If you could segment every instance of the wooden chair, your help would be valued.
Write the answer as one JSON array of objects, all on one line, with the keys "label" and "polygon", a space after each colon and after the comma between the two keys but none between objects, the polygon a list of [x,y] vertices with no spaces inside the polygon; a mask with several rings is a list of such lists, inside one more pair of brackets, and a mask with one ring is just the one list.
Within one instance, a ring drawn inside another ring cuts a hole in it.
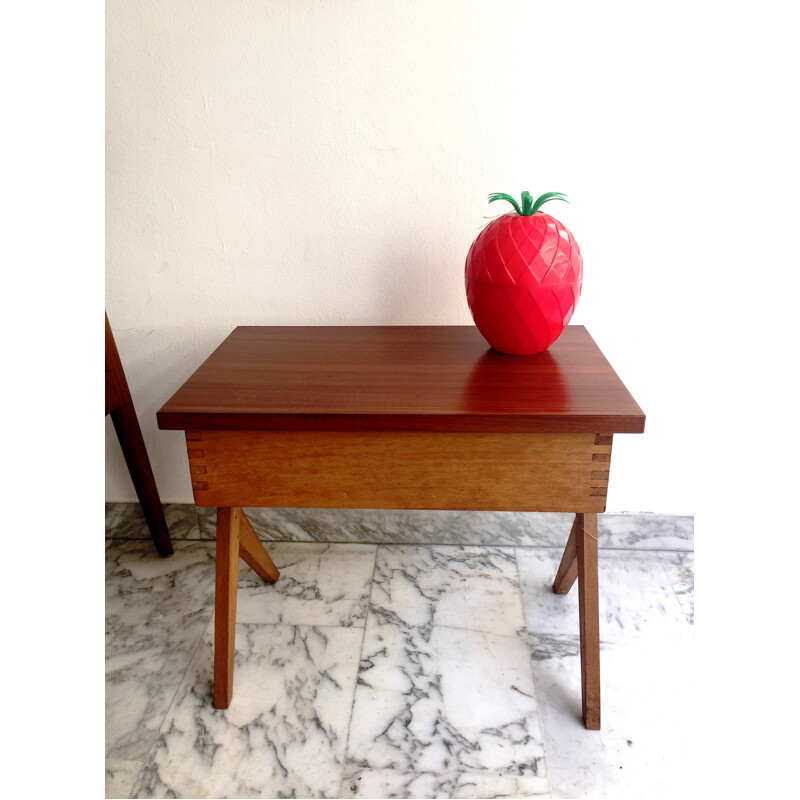
[{"label": "wooden chair", "polygon": [[106,313],[105,322],[105,415],[110,414],[141,506],[156,548],[162,557],[173,555],[173,548],[151,467],[123,368]]}]

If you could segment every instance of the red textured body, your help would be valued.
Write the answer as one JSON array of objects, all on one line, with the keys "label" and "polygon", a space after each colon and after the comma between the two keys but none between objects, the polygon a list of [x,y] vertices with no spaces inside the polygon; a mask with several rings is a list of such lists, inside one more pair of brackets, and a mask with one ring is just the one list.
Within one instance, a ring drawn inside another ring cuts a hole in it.
[{"label": "red textured body", "polygon": [[491,346],[500,352],[517,355],[527,355],[542,352],[555,342],[572,316],[581,292],[583,275],[582,257],[577,243],[566,227],[550,215],[540,212],[528,217],[512,212],[496,219],[484,228],[470,248],[466,261],[465,280],[468,303],[477,328]]}]

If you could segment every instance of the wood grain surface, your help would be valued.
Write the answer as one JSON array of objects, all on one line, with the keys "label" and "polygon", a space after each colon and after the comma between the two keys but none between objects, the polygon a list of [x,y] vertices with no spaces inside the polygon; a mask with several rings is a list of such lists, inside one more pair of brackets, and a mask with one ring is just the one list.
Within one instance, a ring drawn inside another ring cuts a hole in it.
[{"label": "wood grain surface", "polygon": [[604,511],[608,479],[595,477],[598,455],[611,457],[611,437],[588,434],[431,433],[419,432],[349,432],[191,431],[186,434],[193,491],[197,506],[443,509],[529,511]]},{"label": "wood grain surface", "polygon": [[242,511],[238,508],[219,508],[217,514],[216,558],[215,573],[214,666],[213,708],[223,709],[228,707],[232,698],[235,643],[235,630],[239,559],[240,553],[239,535]]},{"label": "wood grain surface", "polygon": [[585,727],[589,730],[599,730],[601,726],[600,641],[599,629],[598,536],[597,515],[592,513],[582,514],[576,514],[575,532],[579,593],[579,613],[582,692],[582,710]]},{"label": "wood grain surface", "polygon": [[583,326],[569,326],[547,352],[533,356],[510,356],[491,350],[474,326],[390,327],[237,327],[158,412],[159,428],[181,430],[399,431],[640,433],[644,430],[644,414]]},{"label": "wood grain surface", "polygon": [[140,504],[156,548],[164,558],[173,555],[173,547],[154,476],[127,380],[107,315],[105,319],[105,414],[110,415]]}]

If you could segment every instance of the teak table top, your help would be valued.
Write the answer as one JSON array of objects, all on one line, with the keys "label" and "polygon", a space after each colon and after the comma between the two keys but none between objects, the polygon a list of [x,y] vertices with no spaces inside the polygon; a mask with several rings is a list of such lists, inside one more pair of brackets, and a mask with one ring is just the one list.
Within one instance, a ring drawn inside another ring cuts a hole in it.
[{"label": "teak table top", "polygon": [[474,326],[317,327],[237,327],[157,413],[160,429],[193,430],[547,432],[641,433],[646,417],[583,326],[568,326],[547,352],[532,356],[507,356],[491,349]]}]

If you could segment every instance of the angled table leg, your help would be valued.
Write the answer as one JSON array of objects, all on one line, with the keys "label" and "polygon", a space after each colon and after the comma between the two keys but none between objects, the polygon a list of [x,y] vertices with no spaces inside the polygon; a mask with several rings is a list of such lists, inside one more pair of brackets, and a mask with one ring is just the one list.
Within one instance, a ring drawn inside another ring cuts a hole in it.
[{"label": "angled table leg", "polygon": [[213,704],[216,709],[228,708],[232,697],[233,682],[236,609],[239,556],[263,579],[273,582],[278,579],[279,573],[254,531],[242,508],[219,507],[217,511],[214,659]]},{"label": "angled table leg", "polygon": [[580,630],[582,694],[582,711],[585,728],[592,730],[600,730],[600,667],[597,513],[578,513],[575,519],[553,587],[556,593],[566,594],[578,577]]},{"label": "angled table leg", "polygon": [[576,515],[569,536],[557,573],[553,586],[553,592],[560,594],[565,594],[569,592],[578,576],[577,547],[577,533],[580,529],[579,517],[582,515]]},{"label": "angled table leg", "polygon": [[254,530],[246,515],[241,509],[237,509],[240,518],[239,539],[239,553],[242,559],[265,581],[274,582],[279,579],[279,572]]}]

